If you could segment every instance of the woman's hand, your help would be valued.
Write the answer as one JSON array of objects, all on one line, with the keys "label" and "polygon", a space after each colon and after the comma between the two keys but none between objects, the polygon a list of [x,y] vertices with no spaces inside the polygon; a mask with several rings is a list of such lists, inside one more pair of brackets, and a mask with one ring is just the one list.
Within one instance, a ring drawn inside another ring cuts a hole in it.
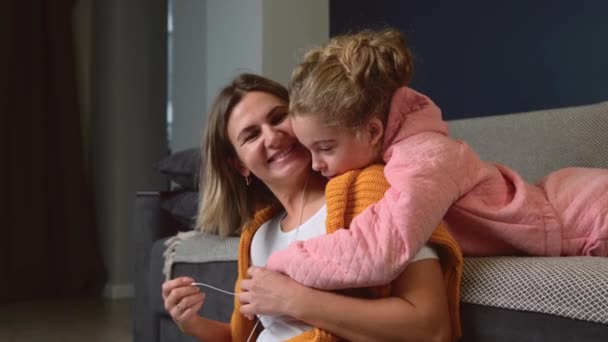
[{"label": "woman's hand", "polygon": [[195,281],[187,277],[181,277],[176,279],[168,280],[162,284],[162,294],[165,308],[175,322],[182,331],[188,333],[193,330],[199,317],[197,313],[202,306],[205,298],[205,294],[201,292],[199,287],[190,285]]},{"label": "woman's hand", "polygon": [[259,314],[270,315],[286,315],[290,316],[290,307],[293,307],[293,301],[297,292],[303,289],[303,286],[283,274],[258,267],[250,267],[247,271],[249,278],[241,280],[241,292],[237,295],[241,304],[240,308],[240,312],[247,317],[251,319],[255,315]]}]

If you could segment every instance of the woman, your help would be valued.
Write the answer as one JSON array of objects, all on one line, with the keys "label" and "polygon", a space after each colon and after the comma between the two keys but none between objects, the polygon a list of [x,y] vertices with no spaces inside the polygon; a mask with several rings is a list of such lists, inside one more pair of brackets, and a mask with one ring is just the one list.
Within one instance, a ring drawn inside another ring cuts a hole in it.
[{"label": "woman", "polygon": [[231,325],[202,318],[196,314],[203,304],[205,295],[196,287],[191,285],[194,280],[186,277],[169,280],[163,284],[163,296],[165,307],[182,331],[204,341],[246,341],[254,331],[254,322],[242,318],[260,314],[264,328],[258,340],[286,333],[282,328],[294,330],[290,338],[316,327],[348,340],[450,340],[451,330],[441,266],[436,258],[427,258],[411,263],[391,285],[389,298],[361,299],[304,287],[284,275],[258,267],[252,267],[246,262],[250,256],[253,265],[262,266],[271,251],[265,249],[267,240],[277,248],[284,244],[318,235],[320,231],[316,227],[325,215],[324,180],[319,174],[311,172],[311,157],[295,138],[287,112],[288,96],[285,87],[258,76],[242,74],[220,93],[211,111],[202,148],[207,159],[200,181],[204,183],[198,222],[198,227],[224,235],[234,233],[231,228],[244,226],[239,255],[239,279],[236,286],[235,310]]}]

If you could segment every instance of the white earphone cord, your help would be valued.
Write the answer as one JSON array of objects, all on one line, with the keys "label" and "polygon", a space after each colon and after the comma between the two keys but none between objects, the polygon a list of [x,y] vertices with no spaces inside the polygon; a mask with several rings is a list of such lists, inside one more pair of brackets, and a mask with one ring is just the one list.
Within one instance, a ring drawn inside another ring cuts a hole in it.
[{"label": "white earphone cord", "polygon": [[[235,293],[230,292],[213,286],[205,283],[197,282],[195,282],[190,285],[207,287],[217,291],[220,292],[230,295],[235,296]],[[251,339],[260,321],[256,315],[256,322],[247,340],[247,342],[249,342]]]},{"label": "white earphone cord", "polygon": [[190,284],[193,285],[201,286],[205,287],[210,288],[219,292],[221,292],[230,295],[235,296],[235,293],[230,292],[213,286],[208,284],[197,282]]}]

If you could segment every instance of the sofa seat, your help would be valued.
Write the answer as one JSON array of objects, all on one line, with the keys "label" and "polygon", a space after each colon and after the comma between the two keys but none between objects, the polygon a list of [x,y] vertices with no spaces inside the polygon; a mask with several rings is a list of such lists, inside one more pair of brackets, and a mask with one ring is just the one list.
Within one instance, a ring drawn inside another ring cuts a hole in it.
[{"label": "sofa seat", "polygon": [[[481,313],[502,318],[497,321],[488,321],[489,336],[501,330],[506,342],[523,337],[533,338],[539,329],[544,329],[543,337],[553,336],[550,340],[570,340],[565,337],[580,336],[581,331],[586,330],[586,341],[599,341],[608,335],[608,258],[600,257],[465,257],[461,293],[464,335],[463,341],[471,341],[472,336],[482,336],[478,318],[473,321],[469,319]],[[165,269],[168,273],[163,275],[158,271],[155,282],[160,285],[165,277],[189,276],[201,282],[232,292],[236,280],[237,238],[222,240],[212,235],[196,233],[175,244],[175,238],[156,242],[154,254],[172,254],[169,264],[153,266],[155,270]],[[229,321],[233,306],[233,297],[211,289],[203,289],[208,295],[200,314],[208,318]],[[154,312],[161,317],[168,318],[161,301],[157,301]],[[173,334],[171,321],[164,334]],[[512,329],[513,323],[522,325],[522,329]]]}]

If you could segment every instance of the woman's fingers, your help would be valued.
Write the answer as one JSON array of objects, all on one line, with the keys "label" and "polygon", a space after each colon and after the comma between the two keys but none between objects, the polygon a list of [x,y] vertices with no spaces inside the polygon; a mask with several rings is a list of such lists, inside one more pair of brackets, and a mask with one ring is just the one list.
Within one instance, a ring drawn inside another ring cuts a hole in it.
[{"label": "woman's fingers", "polygon": [[252,280],[243,279],[241,282],[241,292],[236,294],[237,297],[241,305],[239,310],[241,314],[243,314],[247,319],[252,320],[254,319],[254,315],[255,311],[252,304],[251,305],[252,299],[252,292],[249,291],[253,282]]},{"label": "woman's fingers", "polygon": [[242,304],[240,305],[245,305],[251,302],[252,296],[253,295],[249,292],[247,291],[245,292],[241,292],[237,294],[239,301]]},{"label": "woman's fingers", "polygon": [[205,297],[205,293],[199,292],[194,294],[183,298],[182,299],[177,305],[180,307],[180,311],[184,312],[188,309],[193,307],[203,302]]},{"label": "woman's fingers", "polygon": [[195,294],[200,293],[200,289],[198,287],[189,285],[192,283],[189,278],[179,278],[172,280],[168,281],[163,284],[163,290],[164,304],[165,308],[168,312],[172,312],[173,308],[186,297]]},{"label": "woman's fingers", "polygon": [[205,293],[198,293],[183,298],[173,309],[173,313],[171,315],[175,320],[179,321],[183,321],[194,315],[199,311],[203,304],[205,299]]},{"label": "woman's fingers", "polygon": [[254,277],[256,273],[260,270],[261,270],[261,268],[253,266],[250,266],[247,271],[247,275],[250,277]]},{"label": "woman's fingers", "polygon": [[[201,291],[198,287],[192,286],[185,286],[183,287],[177,288],[172,291],[166,299],[165,304],[169,306],[165,308],[168,310],[172,307],[182,303],[186,299],[190,296],[195,295],[201,293]],[[181,307],[185,307],[189,306],[187,300]]]},{"label": "woman's fingers", "polygon": [[300,285],[284,275],[264,268],[256,267],[250,267],[247,272],[249,278],[242,280],[240,284],[241,291],[238,295],[238,299],[241,305],[240,312],[245,315],[264,314],[283,314],[287,309],[287,305],[291,299],[293,293]]},{"label": "woman's fingers", "polygon": [[239,311],[241,314],[248,318],[253,316],[258,313],[254,304],[250,302],[242,302]]},{"label": "woman's fingers", "polygon": [[173,279],[164,282],[162,285],[162,293],[163,299],[166,299],[171,291],[176,288],[185,286],[193,283],[195,281],[191,278],[187,277],[181,277]]},{"label": "woman's fingers", "polygon": [[249,291],[251,289],[252,281],[247,279],[242,279],[240,283],[241,289],[243,291]]},{"label": "woman's fingers", "polygon": [[172,312],[171,315],[172,318],[181,331],[189,334],[188,331],[192,331],[197,324],[198,326],[197,319],[199,318],[198,313],[204,302],[205,297],[203,293],[200,293],[191,297],[196,297],[191,306],[185,308],[185,310],[181,305],[183,304],[178,304],[179,308],[178,312]]},{"label": "woman's fingers", "polygon": [[181,277],[164,282],[162,286],[162,293],[165,310],[169,313],[171,317],[177,324],[180,329],[185,332],[195,325],[198,318],[198,313],[204,302],[205,298],[205,294],[201,292],[200,288],[191,284],[195,281],[188,277]]}]

